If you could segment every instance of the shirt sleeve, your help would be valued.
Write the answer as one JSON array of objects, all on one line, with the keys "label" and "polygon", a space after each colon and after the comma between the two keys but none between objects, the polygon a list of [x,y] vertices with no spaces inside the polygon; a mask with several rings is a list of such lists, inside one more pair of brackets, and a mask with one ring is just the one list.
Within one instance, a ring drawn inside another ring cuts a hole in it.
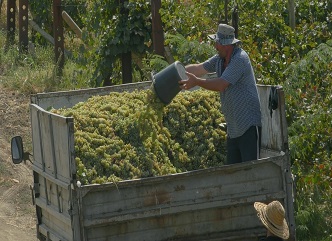
[{"label": "shirt sleeve", "polygon": [[233,85],[237,83],[236,82],[242,78],[244,71],[245,67],[243,61],[243,59],[238,57],[239,56],[234,56],[229,64],[224,71],[221,77],[228,82]]},{"label": "shirt sleeve", "polygon": [[204,69],[210,73],[215,72],[216,72],[216,66],[219,56],[217,55],[215,55],[213,56],[204,62],[203,65]]}]

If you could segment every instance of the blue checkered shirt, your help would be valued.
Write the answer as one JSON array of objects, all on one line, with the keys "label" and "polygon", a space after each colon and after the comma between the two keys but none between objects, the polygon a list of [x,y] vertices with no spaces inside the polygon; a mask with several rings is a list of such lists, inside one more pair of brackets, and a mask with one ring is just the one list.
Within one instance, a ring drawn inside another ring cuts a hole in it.
[{"label": "blue checkered shirt", "polygon": [[230,62],[226,68],[223,68],[224,60],[217,55],[212,57],[203,63],[204,69],[211,73],[215,71],[218,76],[231,84],[222,92],[220,92],[220,98],[223,112],[227,125],[227,133],[230,138],[235,138],[243,135],[247,131],[250,126],[261,126],[261,116],[260,103],[254,73],[248,54],[240,47],[235,47]]}]

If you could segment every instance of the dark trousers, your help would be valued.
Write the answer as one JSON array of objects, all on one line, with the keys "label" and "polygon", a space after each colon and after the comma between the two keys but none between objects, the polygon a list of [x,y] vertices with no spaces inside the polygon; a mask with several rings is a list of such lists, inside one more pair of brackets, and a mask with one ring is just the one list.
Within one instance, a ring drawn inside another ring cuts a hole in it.
[{"label": "dark trousers", "polygon": [[261,127],[253,126],[251,126],[242,136],[235,138],[227,138],[227,164],[232,164],[259,159],[261,146]]}]

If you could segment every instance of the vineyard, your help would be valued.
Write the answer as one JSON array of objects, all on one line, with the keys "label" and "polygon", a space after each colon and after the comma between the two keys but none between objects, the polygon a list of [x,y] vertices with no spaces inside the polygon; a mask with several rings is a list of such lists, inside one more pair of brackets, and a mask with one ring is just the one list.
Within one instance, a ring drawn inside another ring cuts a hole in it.
[{"label": "vineyard", "polygon": [[[296,209],[297,239],[301,241],[331,240],[332,226],[332,114],[332,0],[305,0],[295,1],[295,29],[290,28],[288,1],[227,1],[228,5],[223,1],[163,1],[160,11],[165,37],[165,43],[174,59],[186,64],[203,61],[216,52],[206,36],[215,32],[217,23],[226,21],[230,24],[235,12],[238,16],[238,37],[251,58],[258,84],[282,85],[285,91],[292,170],[296,183],[295,205]],[[223,160],[224,143],[217,143],[224,133],[217,125],[223,118],[218,106],[206,106],[205,98],[219,98],[205,92],[198,92],[197,96],[183,95],[169,106],[161,108],[163,113],[155,113],[153,108],[144,109],[148,93],[140,94],[134,93],[129,96],[122,95],[117,101],[102,96],[88,101],[89,108],[79,105],[71,109],[53,110],[67,116],[75,116],[78,142],[86,149],[76,157],[82,183],[98,183],[142,176],[160,175],[167,171],[172,173],[218,164],[212,160]],[[31,31],[30,36],[36,50],[35,54],[19,55],[16,50],[17,42],[9,51],[10,55],[2,49],[0,57],[0,71],[1,83],[8,88],[18,89],[24,94],[99,86],[106,82],[113,85],[121,83],[121,56],[131,51],[133,57],[132,66],[134,83],[147,79],[147,73],[157,72],[169,64],[164,56],[156,55],[153,51],[150,4],[142,0],[128,2],[122,6],[127,14],[125,19],[115,1],[81,0],[65,0],[62,8],[68,12],[83,31],[82,39],[78,39],[70,28],[65,25],[65,48],[73,54],[67,56],[63,76],[56,75],[57,66],[53,64],[53,55],[43,51],[48,45],[40,34]],[[52,35],[51,0],[30,0],[30,17]],[[190,146],[190,142],[202,122],[208,127],[203,136],[196,136],[203,146]],[[142,137],[143,142],[126,145],[122,140],[133,134]],[[125,173],[120,170],[118,161],[124,157],[133,159],[133,163],[126,163]],[[163,158],[163,163],[147,162],[143,160],[156,160],[158,156],[151,156],[150,149]],[[156,134],[152,137],[144,137],[144,131],[148,128]],[[114,144],[126,152],[112,153]],[[181,132],[183,125],[192,126],[188,133]],[[107,157],[102,163],[95,162],[101,156]],[[90,119],[84,119],[82,113],[90,115]],[[1,46],[5,46],[5,39],[1,37]],[[188,114],[195,113],[195,119]],[[210,150],[204,154],[201,149]],[[137,115],[136,109],[143,110]],[[179,159],[181,163],[171,163]],[[105,109],[111,114],[106,116]],[[180,103],[187,103],[184,108]],[[137,158],[139,152],[142,160]],[[195,161],[188,164],[189,159]]]}]

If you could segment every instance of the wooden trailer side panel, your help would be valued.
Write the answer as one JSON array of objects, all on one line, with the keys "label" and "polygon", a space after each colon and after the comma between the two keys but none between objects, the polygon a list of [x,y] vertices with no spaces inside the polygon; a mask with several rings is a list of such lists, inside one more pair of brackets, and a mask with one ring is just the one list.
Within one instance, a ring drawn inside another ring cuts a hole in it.
[{"label": "wooden trailer side panel", "polygon": [[117,184],[111,184],[84,186],[80,189],[82,204],[82,217],[85,235],[85,239],[90,241],[113,240],[121,241],[128,240],[142,240],[146,241],[165,240],[242,240],[257,240],[257,237],[265,233],[258,219],[253,206],[253,202],[258,201],[266,202],[273,200],[279,200],[285,204],[288,195],[285,190],[284,165],[284,155],[246,163],[190,172],[181,174],[121,182]]},{"label": "wooden trailer side panel", "polygon": [[128,92],[136,90],[142,90],[151,88],[152,81],[147,81],[145,82],[131,83],[127,84],[117,85],[112,86],[95,88],[79,90],[65,91],[46,93],[39,93],[31,96],[31,102],[46,110],[52,107],[56,109],[65,107],[70,108],[76,104],[80,102],[84,102],[89,98],[93,96],[101,95],[107,95],[111,92],[121,92],[128,91]]},{"label": "wooden trailer side panel", "polygon": [[72,218],[73,201],[71,184],[76,172],[74,159],[73,118],[67,118],[48,112],[32,103],[30,107],[32,128],[32,135],[34,159],[33,165],[35,201],[37,217],[37,231],[39,239],[47,238],[51,240],[73,240],[74,234],[72,226],[74,215]]},{"label": "wooden trailer side panel", "polygon": [[278,104],[277,108],[271,111],[269,108],[269,103],[271,92],[271,88],[275,88],[273,86],[265,85],[257,85],[261,105],[262,121],[262,137],[261,142],[263,148],[272,150],[277,151],[286,151],[286,148],[288,148],[288,141],[287,126],[285,114],[285,110],[284,95],[282,87],[276,87],[277,98],[278,100]]}]

